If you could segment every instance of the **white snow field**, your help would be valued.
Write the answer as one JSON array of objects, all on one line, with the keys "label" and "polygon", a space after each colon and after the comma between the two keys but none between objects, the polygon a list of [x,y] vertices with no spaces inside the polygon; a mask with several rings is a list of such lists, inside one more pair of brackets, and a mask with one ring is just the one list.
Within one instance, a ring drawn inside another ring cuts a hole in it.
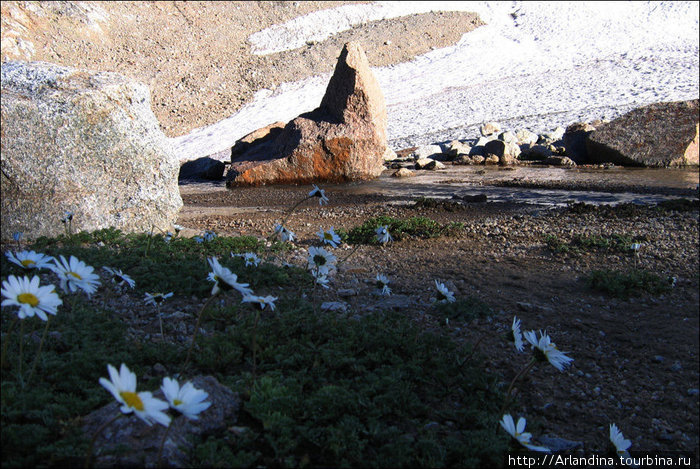
[{"label": "white snow field", "polygon": [[[498,121],[508,129],[526,128],[535,132],[542,132],[578,121],[614,118],[634,108],[655,102],[696,99],[700,96],[699,39],[700,2],[486,2],[464,1],[407,2],[401,1],[342,6],[309,14],[250,35],[254,53],[264,54],[300,47],[308,40],[321,40],[335,33],[369,21],[431,11],[455,10],[477,12],[486,25],[464,35],[456,45],[432,51],[405,63],[373,69],[384,95],[388,112],[388,140],[394,150],[416,145],[476,137],[479,125],[487,121]],[[252,101],[231,117],[172,140],[182,161],[208,156],[231,147],[242,136],[275,121],[287,121],[318,106],[324,93],[330,73],[293,83],[285,83],[273,90],[259,90]]]}]

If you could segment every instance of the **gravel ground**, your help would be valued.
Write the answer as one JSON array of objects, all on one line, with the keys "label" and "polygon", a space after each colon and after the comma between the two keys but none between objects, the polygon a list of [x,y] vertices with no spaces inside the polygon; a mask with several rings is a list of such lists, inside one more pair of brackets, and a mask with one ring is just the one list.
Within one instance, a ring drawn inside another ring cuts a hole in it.
[{"label": "gravel ground", "polygon": [[[405,239],[383,247],[362,246],[341,266],[329,290],[323,292],[323,301],[342,301],[356,314],[380,307],[399,309],[429,327],[437,327],[431,299],[435,297],[434,279],[442,281],[459,297],[473,296],[487,303],[496,314],[490,319],[468,324],[450,323],[454,337],[475,342],[485,335],[480,347],[487,368],[503,376],[505,386],[528,361],[497,337],[508,330],[515,315],[522,320],[523,330],[547,330],[560,349],[574,358],[573,367],[562,373],[549,366],[540,366],[529,374],[519,393],[520,402],[513,412],[542,423],[532,432],[583,442],[586,451],[605,450],[608,424],[615,422],[637,450],[657,452],[675,450],[696,451],[698,447],[698,268],[698,210],[661,212],[650,206],[604,207],[576,212],[569,209],[542,209],[531,205],[484,203],[445,204],[432,208],[413,208],[406,201],[375,194],[355,195],[328,190],[329,204],[319,207],[313,199],[301,205],[287,223],[298,236],[297,249],[283,260],[304,266],[307,247],[317,244],[318,226],[350,229],[379,214],[402,218],[425,215],[442,223],[463,222],[466,230],[455,236],[427,239]],[[304,197],[310,188],[289,186],[230,190],[211,188],[206,192],[184,189],[184,201],[189,210],[180,222],[193,231],[211,229],[219,233],[265,236],[293,204]],[[627,270],[636,266],[666,277],[676,277],[675,288],[660,297],[645,295],[626,300],[611,298],[586,287],[584,277],[595,269]],[[550,234],[567,243],[577,236],[609,236],[613,234],[627,235],[643,242],[639,255],[594,249],[581,254],[552,252],[543,238]],[[387,275],[394,295],[384,298],[376,297],[373,280],[378,273]],[[341,259],[351,251],[346,247],[338,247],[335,254]],[[213,215],[200,216],[214,209]]]}]

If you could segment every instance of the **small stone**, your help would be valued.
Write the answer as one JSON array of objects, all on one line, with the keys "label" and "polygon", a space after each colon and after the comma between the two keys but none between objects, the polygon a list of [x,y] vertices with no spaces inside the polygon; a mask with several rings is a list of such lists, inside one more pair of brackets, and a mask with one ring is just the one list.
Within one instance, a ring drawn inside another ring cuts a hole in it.
[{"label": "small stone", "polygon": [[321,306],[321,311],[338,312],[343,312],[341,313],[347,312],[348,307],[347,303],[343,302],[324,302]]},{"label": "small stone", "polygon": [[480,132],[482,136],[490,136],[490,135],[499,133],[501,130],[501,125],[495,122],[488,122],[480,126]]},{"label": "small stone", "polygon": [[677,361],[673,363],[670,368],[671,371],[678,372],[682,370],[682,366],[680,362],[678,361]]},{"label": "small stone", "polygon": [[357,295],[357,291],[353,289],[339,289],[338,291],[337,289],[337,294],[341,297],[348,297],[355,296]]},{"label": "small stone", "polygon": [[401,168],[391,175],[394,177],[403,178],[408,177],[412,177],[414,176],[414,172],[409,169],[405,168]]},{"label": "small stone", "polygon": [[687,390],[687,394],[690,396],[697,396],[700,394],[700,390],[697,388],[692,388]]},{"label": "small stone", "polygon": [[662,356],[660,355],[656,355],[653,357],[653,361],[657,363],[661,363],[666,359]]}]

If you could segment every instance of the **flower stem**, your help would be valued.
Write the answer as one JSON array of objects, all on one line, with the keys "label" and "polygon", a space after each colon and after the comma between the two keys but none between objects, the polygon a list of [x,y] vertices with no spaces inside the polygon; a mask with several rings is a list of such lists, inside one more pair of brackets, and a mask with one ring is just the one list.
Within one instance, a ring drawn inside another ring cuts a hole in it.
[{"label": "flower stem", "polygon": [[20,323],[20,329],[19,358],[19,375],[21,379],[22,371],[23,350],[24,334],[24,321],[23,319]]},{"label": "flower stem", "polygon": [[253,358],[253,370],[252,368],[253,383],[255,383],[256,377],[256,359],[257,341],[256,339],[257,327],[260,317],[260,311],[256,311],[255,321],[254,321],[252,338]]},{"label": "flower stem", "polygon": [[335,265],[339,265],[345,262],[349,258],[360,248],[361,244],[362,243],[358,243],[354,249],[346,256]]},{"label": "flower stem", "polygon": [[98,437],[107,426],[114,422],[124,414],[118,413],[117,415],[108,421],[98,428],[93,437],[85,459],[85,469],[89,468],[93,452],[94,446]]},{"label": "flower stem", "polygon": [[7,367],[6,358],[9,341],[10,334],[12,330],[19,320],[16,316],[14,320],[11,324],[6,334],[5,341],[2,347],[2,350],[0,358],[0,366],[3,370]]},{"label": "flower stem", "polygon": [[211,295],[203,305],[199,312],[197,321],[193,335],[191,344],[187,354],[186,359],[183,365],[181,373],[185,370],[189,362],[191,355],[196,339],[203,314],[208,305],[212,302],[216,295]]},{"label": "flower stem", "polygon": [[145,250],[144,257],[147,258],[148,256],[148,251],[149,251],[153,235],[153,230],[154,226],[152,225],[149,233],[147,245]]},{"label": "flower stem", "polygon": [[38,360],[42,350],[43,344],[46,338],[48,330],[51,317],[48,317],[46,323],[38,349],[37,354],[35,358],[29,375],[27,379],[27,384],[29,384],[32,378],[37,365]]},{"label": "flower stem", "polygon": [[164,335],[162,317],[162,313],[161,313],[159,304],[157,303],[156,305],[160,328],[161,336],[161,340],[163,341],[165,340]]},{"label": "flower stem", "polygon": [[162,467],[161,462],[162,455],[166,439],[171,426],[172,426],[172,419],[170,423],[167,427],[164,433],[159,449],[156,466],[158,468]]},{"label": "flower stem", "polygon": [[515,376],[511,382],[506,394],[503,405],[499,414],[502,415],[506,408],[509,403],[511,395],[512,390],[517,380],[523,376],[532,369],[532,367],[536,364],[537,360],[533,357],[529,363]]},{"label": "flower stem", "polygon": [[[284,227],[287,221],[296,208],[300,205],[305,201],[313,197],[311,196],[306,196],[306,197],[295,204],[287,213],[285,217],[280,224],[281,227]],[[278,232],[274,232],[268,237],[268,241],[272,239],[277,233]]]},{"label": "flower stem", "polygon": [[473,346],[471,352],[464,362],[464,363],[468,363],[469,362],[476,351],[481,342],[483,341],[486,336],[484,333]]}]

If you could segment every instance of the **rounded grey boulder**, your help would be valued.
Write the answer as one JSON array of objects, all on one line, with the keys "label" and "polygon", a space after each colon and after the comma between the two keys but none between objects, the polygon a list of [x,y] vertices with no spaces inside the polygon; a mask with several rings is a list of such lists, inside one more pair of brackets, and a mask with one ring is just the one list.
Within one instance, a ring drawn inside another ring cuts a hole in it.
[{"label": "rounded grey boulder", "polygon": [[74,232],[114,227],[126,232],[137,232],[155,229],[167,230],[183,205],[177,184],[179,165],[170,142],[161,131],[150,106],[150,92],[146,86],[115,73],[84,71],[42,62],[5,62],[1,71],[2,94],[1,118],[2,124],[2,212],[1,235],[3,240],[10,240],[13,232],[23,232],[25,237],[54,236],[65,232],[60,220],[68,210],[73,213],[72,228]]}]

